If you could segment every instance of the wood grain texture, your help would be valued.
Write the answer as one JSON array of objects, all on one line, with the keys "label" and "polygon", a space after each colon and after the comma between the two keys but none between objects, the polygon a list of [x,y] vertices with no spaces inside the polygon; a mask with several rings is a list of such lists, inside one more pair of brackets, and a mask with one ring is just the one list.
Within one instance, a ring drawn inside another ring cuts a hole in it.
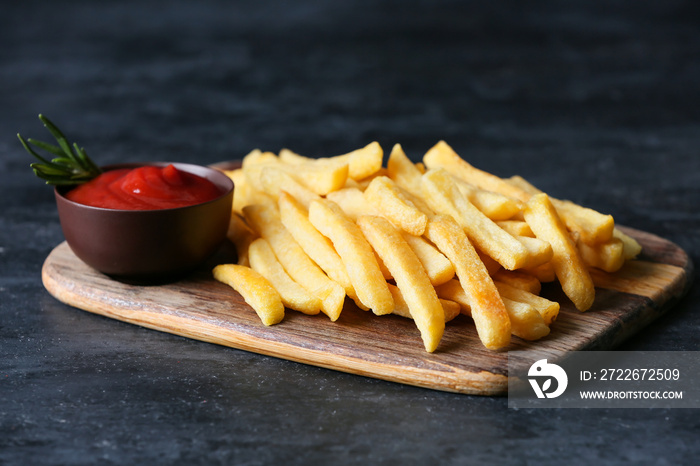
[{"label": "wood grain texture", "polygon": [[556,284],[544,286],[542,294],[561,303],[561,311],[548,337],[537,342],[526,342],[515,337],[506,351],[493,352],[484,348],[478,338],[472,320],[462,315],[447,324],[445,334],[436,352],[431,354],[424,351],[419,332],[411,320],[392,315],[379,317],[359,309],[348,299],[339,320],[333,323],[324,315],[309,316],[288,310],[282,323],[269,327],[264,326],[238,293],[211,278],[211,269],[218,263],[231,262],[235,257],[229,245],[225,245],[210,262],[190,275],[173,282],[147,286],[112,279],[88,267],[75,256],[66,243],[59,244],[46,259],[42,273],[44,286],[57,299],[74,307],[145,327],[217,344],[350,373],[439,390],[482,395],[502,395],[507,391],[508,349],[556,355],[562,351],[611,349],[667,311],[686,292],[693,266],[687,255],[676,245],[651,234],[629,229],[624,229],[642,244],[643,252],[639,260],[632,261],[616,274],[594,273],[597,295],[593,308],[584,313],[578,312]]}]

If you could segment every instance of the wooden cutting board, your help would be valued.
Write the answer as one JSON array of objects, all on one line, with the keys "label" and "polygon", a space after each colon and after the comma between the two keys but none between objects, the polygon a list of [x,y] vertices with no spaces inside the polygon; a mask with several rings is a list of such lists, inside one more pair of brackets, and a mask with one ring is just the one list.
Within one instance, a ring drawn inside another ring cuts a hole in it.
[{"label": "wooden cutting board", "polygon": [[[349,299],[338,321],[332,323],[323,314],[309,316],[288,310],[282,323],[266,328],[254,312],[233,289],[212,279],[211,270],[215,264],[235,261],[235,253],[229,244],[224,245],[210,263],[179,281],[159,285],[145,286],[114,280],[88,267],[75,256],[66,243],[61,243],[49,254],[43,267],[43,282],[47,290],[60,301],[77,308],[134,324],[199,340],[345,372],[432,389],[482,395],[503,395],[507,392],[508,351],[490,352],[481,345],[470,317],[460,316],[447,324],[445,334],[437,351],[431,354],[424,351],[419,333],[411,320],[392,315],[379,317],[358,309]],[[537,350],[538,354],[574,350],[610,350],[667,311],[685,292],[690,283],[692,265],[686,253],[673,243],[648,233],[624,228],[643,245],[643,251],[639,260],[632,261],[616,274],[594,273],[597,294],[593,308],[583,314],[577,311],[556,284],[546,285],[541,295],[561,302],[561,311],[548,337],[537,342],[526,342],[514,337],[509,350]]]}]

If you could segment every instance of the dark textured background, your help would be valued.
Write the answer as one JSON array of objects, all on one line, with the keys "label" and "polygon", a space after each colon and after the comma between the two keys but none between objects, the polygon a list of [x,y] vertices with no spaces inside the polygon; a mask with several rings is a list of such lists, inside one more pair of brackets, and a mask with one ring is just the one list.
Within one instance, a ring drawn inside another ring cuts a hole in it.
[{"label": "dark textured background", "polygon": [[[40,264],[62,237],[50,189],[33,176],[15,134],[46,139],[36,114],[45,113],[102,164],[124,161],[168,160],[206,164],[240,157],[254,148],[277,151],[284,146],[310,156],[338,155],[377,139],[386,149],[398,141],[415,161],[437,140],[444,139],[476,166],[506,176],[519,173],[549,192],[613,214],[619,223],[655,233],[681,245],[697,263],[700,258],[700,6],[694,1],[546,1],[528,2],[402,1],[294,2],[246,1],[4,1],[0,21],[0,415],[0,464],[128,464],[132,463],[237,464],[560,464],[691,464],[699,452],[700,421],[695,410],[508,410],[506,400],[442,393],[343,374],[184,339],[109,320],[62,305],[43,291]],[[700,293],[696,285],[672,311],[622,347],[629,350],[697,350],[700,339]]]}]

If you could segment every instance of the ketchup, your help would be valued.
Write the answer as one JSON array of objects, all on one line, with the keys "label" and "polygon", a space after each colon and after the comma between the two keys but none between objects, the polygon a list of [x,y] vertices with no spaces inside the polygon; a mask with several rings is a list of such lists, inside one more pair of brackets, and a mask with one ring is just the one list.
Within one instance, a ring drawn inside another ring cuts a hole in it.
[{"label": "ketchup", "polygon": [[89,206],[122,210],[151,210],[175,208],[203,203],[221,196],[222,192],[215,184],[204,178],[185,171],[179,170],[172,164],[164,167],[148,166],[133,168],[116,169],[104,172],[95,178],[69,191],[65,197],[72,201]]}]

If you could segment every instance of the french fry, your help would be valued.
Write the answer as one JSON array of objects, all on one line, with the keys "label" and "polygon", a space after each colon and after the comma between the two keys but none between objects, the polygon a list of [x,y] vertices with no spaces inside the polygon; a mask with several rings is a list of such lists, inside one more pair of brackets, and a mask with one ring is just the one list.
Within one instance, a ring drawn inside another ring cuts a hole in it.
[{"label": "french fry", "polygon": [[[378,172],[382,167],[383,155],[383,151],[378,142],[372,142],[366,146],[343,155],[339,155],[325,158],[328,160],[338,162],[347,163],[349,171],[348,176],[354,180],[362,180]],[[280,157],[284,163],[295,165],[309,162],[313,159],[299,155],[287,149],[283,149],[280,153]]]},{"label": "french fry", "polygon": [[279,199],[280,218],[282,223],[308,256],[333,280],[341,285],[345,290],[346,294],[359,304],[354,288],[347,273],[345,265],[328,238],[322,235],[309,221],[308,212],[300,203],[286,192],[281,192]]},{"label": "french fry", "polygon": [[469,297],[464,290],[461,283],[458,279],[451,279],[443,284],[436,286],[435,290],[439,298],[455,302],[459,305],[462,313],[471,317],[471,309]]},{"label": "french fry", "polygon": [[250,244],[249,253],[250,267],[268,280],[277,291],[285,307],[310,315],[314,315],[320,313],[321,301],[318,297],[311,294],[292,279],[287,273],[277,259],[268,242],[262,238],[258,238]]},{"label": "french fry", "polygon": [[298,165],[306,163],[311,162],[316,159],[298,154],[286,148],[280,150],[278,155],[280,162],[290,165]]},{"label": "french fry", "polygon": [[227,233],[227,237],[234,245],[236,249],[238,258],[238,265],[249,266],[248,251],[250,245],[258,236],[248,227],[240,216],[234,212],[232,212]]},{"label": "french fry", "polygon": [[502,221],[496,221],[496,224],[510,234],[514,236],[534,237],[534,234],[529,226],[526,221],[520,220],[506,220]]},{"label": "french fry", "polygon": [[495,281],[505,283],[516,288],[524,290],[536,295],[540,294],[541,288],[541,283],[534,275],[519,271],[508,271],[502,269],[492,276]]},{"label": "french fry", "polygon": [[522,243],[504,231],[471,204],[459,190],[449,174],[444,170],[434,170],[430,169],[422,178],[422,185],[428,205],[437,212],[448,215],[455,219],[466,232],[470,240],[483,252],[487,254],[508,270],[514,270],[527,264],[530,259],[527,249]]},{"label": "french fry", "polygon": [[290,276],[305,289],[319,298],[322,302],[321,309],[332,321],[337,320],[343,308],[345,293],[342,287],[337,283],[328,278],[318,266],[312,261],[282,224],[279,213],[274,205],[252,205],[244,208],[244,215],[252,229],[262,237],[268,241],[278,260]]},{"label": "french fry", "polygon": [[619,230],[618,228],[615,228],[613,232],[613,236],[623,242],[623,255],[626,260],[630,260],[635,258],[641,253],[642,247],[635,239]]},{"label": "french fry", "polygon": [[366,239],[381,258],[391,273],[401,293],[420,332],[427,352],[435,352],[444,332],[445,324],[444,311],[432,285],[420,262],[400,233],[389,221],[381,217],[369,216],[363,216],[358,219],[357,223]]},{"label": "french fry", "polygon": [[258,149],[254,149],[242,158],[242,168],[246,168],[251,167],[257,165],[263,165],[271,163],[278,163],[278,157],[274,153],[268,152],[263,152]]},{"label": "french fry", "polygon": [[[391,292],[394,299],[395,305],[392,314],[406,318],[413,319],[408,306],[401,292],[397,286],[390,284],[388,284],[390,292]],[[440,302],[443,308],[445,319],[445,323],[451,321],[461,313],[461,306],[456,302],[444,299],[439,299]]]},{"label": "french fry", "polygon": [[556,200],[551,200],[561,218],[568,229],[579,234],[581,240],[587,244],[592,245],[598,244],[610,241],[613,236],[614,224],[614,220],[612,216],[602,214],[592,209],[581,206],[570,201]]},{"label": "french fry", "polygon": [[549,262],[553,256],[553,251],[551,245],[547,242],[535,237],[519,236],[515,238],[528,250],[528,258],[526,263],[522,264],[521,268],[535,268]]},{"label": "french fry", "polygon": [[232,211],[241,216],[243,207],[253,204],[274,202],[272,198],[262,191],[253,186],[247,179],[242,169],[236,169],[234,170],[225,171],[225,173],[234,183],[235,188],[234,190]]},{"label": "french fry", "polygon": [[[528,303],[520,302],[501,297],[503,303],[511,323],[511,334],[527,340],[536,340],[548,335],[550,331],[545,323],[543,318],[535,307]],[[446,299],[459,305],[462,313],[471,316],[471,307],[467,296],[458,280],[452,280],[435,288],[440,299]]]},{"label": "french fry", "polygon": [[423,173],[406,155],[400,144],[395,144],[391,152],[387,162],[387,176],[393,180],[397,185],[409,192],[418,197],[422,196],[421,185],[421,177]]},{"label": "french fry", "polygon": [[359,188],[346,188],[330,193],[326,196],[326,199],[331,201],[338,205],[343,211],[352,221],[356,221],[361,215],[379,215],[379,213],[373,206],[369,204],[363,193]]},{"label": "french fry", "polygon": [[429,220],[426,230],[426,236],[453,264],[461,285],[468,296],[472,315],[480,339],[486,348],[497,349],[507,346],[510,342],[511,326],[507,311],[489,274],[463,230],[450,216],[435,216]]},{"label": "french fry", "polygon": [[296,175],[295,178],[309,189],[317,194],[322,196],[339,189],[343,188],[348,178],[349,169],[347,163],[330,161],[324,159],[320,159],[300,165],[292,166],[283,165],[284,169],[292,175]]},{"label": "french fry", "polygon": [[390,221],[396,226],[409,233],[416,236],[421,236],[424,232],[427,221],[427,216],[417,208],[412,202],[402,195],[401,191],[397,188],[392,180],[387,177],[381,176],[373,179],[364,192],[364,197],[374,210],[378,211],[381,215]]},{"label": "french fry", "polygon": [[282,321],[284,317],[285,309],[280,296],[270,282],[257,272],[248,267],[232,264],[222,264],[216,266],[213,270],[213,275],[215,279],[230,286],[242,296],[247,304],[253,308],[261,320],[264,325],[268,326],[276,324]]},{"label": "french fry", "polygon": [[522,210],[523,205],[521,201],[501,194],[479,188],[455,176],[454,179],[459,189],[476,208],[493,221],[501,221],[511,219]]},{"label": "french fry", "polygon": [[[348,178],[357,181],[364,179],[379,172],[382,168],[383,154],[383,150],[378,142],[373,142],[364,147],[342,155],[333,156],[324,158],[323,160],[334,163],[348,164]],[[288,149],[281,149],[279,157],[283,163],[291,165],[300,165],[314,161],[314,159],[300,155]]]},{"label": "french fry", "polygon": [[585,311],[591,307],[595,298],[595,291],[593,282],[587,269],[581,258],[575,245],[554,207],[545,193],[535,195],[527,202],[524,212],[525,219],[537,237],[551,244],[553,252],[552,262],[555,272],[564,292],[574,304],[578,310]]},{"label": "french fry", "polygon": [[542,315],[530,304],[511,300],[507,298],[503,297],[504,304],[510,318],[512,334],[525,340],[532,341],[538,340],[546,336],[550,333],[550,328],[546,324]]},{"label": "french fry", "polygon": [[336,161],[348,162],[349,170],[348,176],[355,180],[362,180],[378,172],[382,167],[383,155],[383,151],[378,142],[373,142],[362,148],[343,155],[332,157]]},{"label": "french fry", "polygon": [[451,262],[434,246],[422,237],[414,236],[402,231],[402,235],[423,266],[433,286],[437,286],[446,282],[453,278],[455,274],[454,268]]},{"label": "french fry", "polygon": [[529,274],[533,276],[542,283],[548,283],[556,281],[557,278],[555,272],[552,262],[551,261],[547,263],[531,269],[520,269],[521,272]]},{"label": "french fry", "polygon": [[363,191],[367,188],[374,178],[382,176],[387,176],[386,169],[382,167],[376,172],[364,178],[359,180],[355,180],[358,189]]},{"label": "french fry", "polygon": [[394,306],[393,300],[385,279],[379,266],[374,251],[363,235],[359,227],[332,201],[322,199],[311,203],[309,210],[309,220],[316,229],[332,241],[334,248],[343,260],[349,277],[359,299],[364,306],[378,315],[390,314]]},{"label": "french fry", "polygon": [[241,169],[248,183],[256,189],[263,190],[261,176],[262,172],[265,168],[274,167],[281,169],[281,165],[277,156],[268,152],[260,152],[256,155],[253,151],[245,157],[244,157]]},{"label": "french fry", "polygon": [[492,258],[483,252],[476,248],[476,252],[489,273],[492,277],[495,273],[504,268]]},{"label": "french fry", "polygon": [[495,284],[501,296],[512,300],[529,304],[540,313],[543,318],[546,325],[551,325],[558,315],[560,308],[559,303],[551,301],[522,289],[514,287],[504,282],[496,280]]},{"label": "french fry", "polygon": [[264,191],[275,199],[277,199],[281,191],[285,191],[299,201],[306,209],[310,203],[315,200],[320,199],[319,195],[310,190],[300,183],[291,175],[285,171],[276,167],[270,166],[262,169],[260,173],[260,182]]},{"label": "french fry", "polygon": [[[560,217],[569,230],[577,233],[582,241],[589,245],[593,245],[609,241],[613,236],[614,224],[614,220],[612,216],[602,214],[592,209],[581,206],[569,201],[564,201],[553,198],[550,199]],[[517,175],[507,179],[507,182],[525,191],[531,195],[539,194],[543,192],[537,188],[522,177]]]},{"label": "french fry", "polygon": [[410,192],[398,186],[396,186],[402,198],[407,200],[411,202],[418,210],[427,216],[432,216],[436,214],[436,213],[428,204],[423,197],[417,196]]},{"label": "french fry", "polygon": [[588,266],[598,268],[606,272],[613,273],[620,269],[624,264],[625,260],[624,251],[624,243],[620,239],[613,237],[610,241],[591,246],[582,241],[577,242],[577,246],[582,259]]},{"label": "french fry", "polygon": [[469,183],[485,190],[503,194],[526,203],[530,196],[526,191],[511,184],[497,176],[478,169],[474,167],[459,156],[445,141],[440,141],[424,155],[423,161],[428,169],[442,168]]}]

